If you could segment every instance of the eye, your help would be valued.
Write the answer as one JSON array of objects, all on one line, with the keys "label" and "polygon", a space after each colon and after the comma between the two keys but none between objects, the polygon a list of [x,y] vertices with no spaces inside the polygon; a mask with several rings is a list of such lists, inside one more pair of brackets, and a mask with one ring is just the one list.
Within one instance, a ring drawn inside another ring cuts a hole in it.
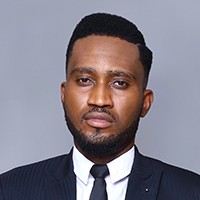
[{"label": "eye", "polygon": [[86,83],[90,81],[88,78],[79,78],[79,82]]},{"label": "eye", "polygon": [[93,83],[91,79],[84,77],[80,77],[82,78],[78,78],[76,81],[79,85],[84,86],[91,85]]},{"label": "eye", "polygon": [[126,81],[120,80],[116,81],[111,84],[116,88],[121,89],[126,89],[129,85]]}]

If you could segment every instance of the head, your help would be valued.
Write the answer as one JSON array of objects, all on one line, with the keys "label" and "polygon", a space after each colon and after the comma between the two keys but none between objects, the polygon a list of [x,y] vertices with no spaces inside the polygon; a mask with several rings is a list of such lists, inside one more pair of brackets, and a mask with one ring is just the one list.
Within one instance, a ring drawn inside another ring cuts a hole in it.
[{"label": "head", "polygon": [[148,81],[148,78],[152,63],[152,53],[150,49],[146,46],[145,40],[142,34],[138,29],[135,24],[120,16],[110,14],[106,13],[96,13],[84,17],[77,25],[74,30],[70,39],[67,50],[66,55],[66,75],[67,73],[68,63],[73,49],[74,43],[79,39],[87,37],[93,35],[105,36],[112,37],[116,37],[126,41],[134,44],[138,46],[140,60],[143,66],[145,74],[144,85],[145,88]]},{"label": "head", "polygon": [[87,157],[95,162],[103,162],[111,160],[125,152],[133,146],[140,118],[145,116],[150,108],[153,98],[153,94],[151,90],[146,89],[147,82],[152,60],[152,52],[146,47],[144,39],[141,33],[134,24],[119,16],[99,13],[100,14],[94,14],[84,17],[76,27],[73,33],[68,46],[66,58],[66,82],[62,83],[61,88],[61,97],[68,127],[74,138],[74,142],[77,148]]}]

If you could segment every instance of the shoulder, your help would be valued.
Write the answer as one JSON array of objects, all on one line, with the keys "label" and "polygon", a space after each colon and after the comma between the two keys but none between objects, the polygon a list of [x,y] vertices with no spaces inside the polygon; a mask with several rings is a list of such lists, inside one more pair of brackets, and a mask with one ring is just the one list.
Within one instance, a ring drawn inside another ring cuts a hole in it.
[{"label": "shoulder", "polygon": [[177,176],[181,178],[180,176],[183,175],[183,177],[188,177],[194,178],[198,180],[200,180],[200,175],[189,170],[178,167],[174,165],[169,164],[157,159],[143,155],[141,154],[137,148],[136,146],[135,149],[135,161],[139,166],[143,166],[145,170],[149,171],[154,171],[161,170],[163,174],[163,175],[172,176],[172,175],[174,176],[172,177]]},{"label": "shoulder", "polygon": [[18,167],[11,170],[0,175],[1,184],[3,184],[7,182],[11,182],[13,180],[17,181],[19,179],[27,181],[31,179],[32,181],[34,180],[41,179],[48,174],[49,174],[56,170],[60,163],[65,162],[68,157],[68,154],[64,155],[63,155],[51,158],[45,160],[30,164]]},{"label": "shoulder", "polygon": [[70,154],[63,155],[48,159],[35,163],[16,168],[0,175],[0,199],[19,200],[28,200],[43,199],[44,195],[47,190],[51,190],[52,192],[57,191],[54,187],[62,180],[68,175],[72,175],[72,171],[73,165],[71,156],[71,152]]},{"label": "shoulder", "polygon": [[142,156],[145,161],[151,166],[154,171],[158,170],[162,171],[162,177],[160,182],[161,186],[165,187],[176,188],[181,188],[187,190],[190,188],[191,190],[198,191],[200,195],[200,175],[191,171],[172,165],[166,163],[156,159],[144,156]]},{"label": "shoulder", "polygon": [[135,158],[134,165],[135,167],[133,168],[137,174],[137,178],[142,176],[142,178],[151,190],[154,191],[156,190],[157,199],[168,200],[168,199],[187,200],[193,199],[194,200],[200,200],[200,175],[185,169],[165,163],[159,160],[145,156],[141,155],[136,148]]},{"label": "shoulder", "polygon": [[189,170],[178,167],[174,165],[169,164],[156,159],[144,156],[145,158],[149,160],[154,168],[157,168],[158,167],[162,169],[164,174],[166,174],[170,176],[171,175],[173,175],[173,178],[176,174],[178,176],[183,175],[189,178],[189,177],[194,178],[196,178],[200,180],[200,175],[196,173]]},{"label": "shoulder", "polygon": [[23,200],[28,199],[32,200],[37,199],[42,199],[44,195],[47,182],[52,180],[56,182],[57,178],[57,174],[61,174],[62,175],[65,171],[67,174],[67,166],[69,166],[71,158],[70,154],[66,154],[68,155],[63,155],[52,158],[35,163],[19,167],[11,170],[7,172],[0,175],[0,199],[4,199],[2,198],[13,200],[19,200],[17,199]]}]

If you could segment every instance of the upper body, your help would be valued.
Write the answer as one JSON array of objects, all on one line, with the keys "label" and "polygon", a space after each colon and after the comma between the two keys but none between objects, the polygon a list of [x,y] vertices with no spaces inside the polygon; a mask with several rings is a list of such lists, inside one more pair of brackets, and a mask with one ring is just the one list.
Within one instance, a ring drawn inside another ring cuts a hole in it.
[{"label": "upper body", "polygon": [[[72,150],[70,154],[57,157],[33,164],[17,168],[6,173],[0,176],[0,200],[53,200],[57,199],[62,200],[76,200],[77,195],[76,182],[76,176],[74,172]],[[200,200],[200,176],[189,171],[172,166],[151,158],[146,157],[140,154],[136,147],[135,152],[133,165],[131,168],[131,173],[129,174],[127,190],[125,192],[125,200],[144,200]],[[110,197],[108,192],[108,200],[117,200]],[[87,200],[89,199],[83,198],[81,200]],[[121,200],[123,198],[116,198]]]},{"label": "upper body", "polygon": [[[151,107],[153,100],[153,91],[147,88],[148,79],[152,61],[152,52],[146,45],[144,38],[142,34],[133,23],[121,17],[115,15],[100,13],[85,16],[76,27],[69,42],[66,57],[66,80],[61,85],[61,99],[63,106],[67,125],[74,139],[74,145],[78,151],[86,160],[94,164],[109,165],[124,157],[134,148],[135,142],[135,137],[139,124],[140,118],[145,117]],[[72,154],[59,157],[28,166],[16,169],[1,176],[1,185],[0,200],[43,200],[68,199],[72,200],[76,198],[76,187],[78,193],[77,197],[79,198],[81,187],[79,176],[72,161]],[[200,200],[200,185],[199,176],[192,173],[143,156],[135,149],[135,156],[132,155],[122,166],[127,166],[131,162],[132,167],[127,167],[129,171],[129,175],[124,177],[123,188],[123,194],[127,200],[133,199],[182,200]],[[78,165],[82,166],[82,162],[78,161]],[[113,186],[113,192],[118,189]],[[110,178],[113,176],[111,171]]]}]

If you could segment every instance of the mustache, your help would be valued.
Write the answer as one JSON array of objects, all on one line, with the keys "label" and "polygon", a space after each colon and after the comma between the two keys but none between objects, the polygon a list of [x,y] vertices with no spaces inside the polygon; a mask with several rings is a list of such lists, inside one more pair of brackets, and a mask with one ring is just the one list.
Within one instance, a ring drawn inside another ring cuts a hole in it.
[{"label": "mustache", "polygon": [[87,115],[88,114],[94,112],[105,113],[109,115],[110,116],[115,120],[115,116],[111,113],[113,112],[109,112],[111,111],[109,110],[108,109],[104,107],[100,107],[94,106],[94,107],[84,113],[83,112],[82,121]]}]

